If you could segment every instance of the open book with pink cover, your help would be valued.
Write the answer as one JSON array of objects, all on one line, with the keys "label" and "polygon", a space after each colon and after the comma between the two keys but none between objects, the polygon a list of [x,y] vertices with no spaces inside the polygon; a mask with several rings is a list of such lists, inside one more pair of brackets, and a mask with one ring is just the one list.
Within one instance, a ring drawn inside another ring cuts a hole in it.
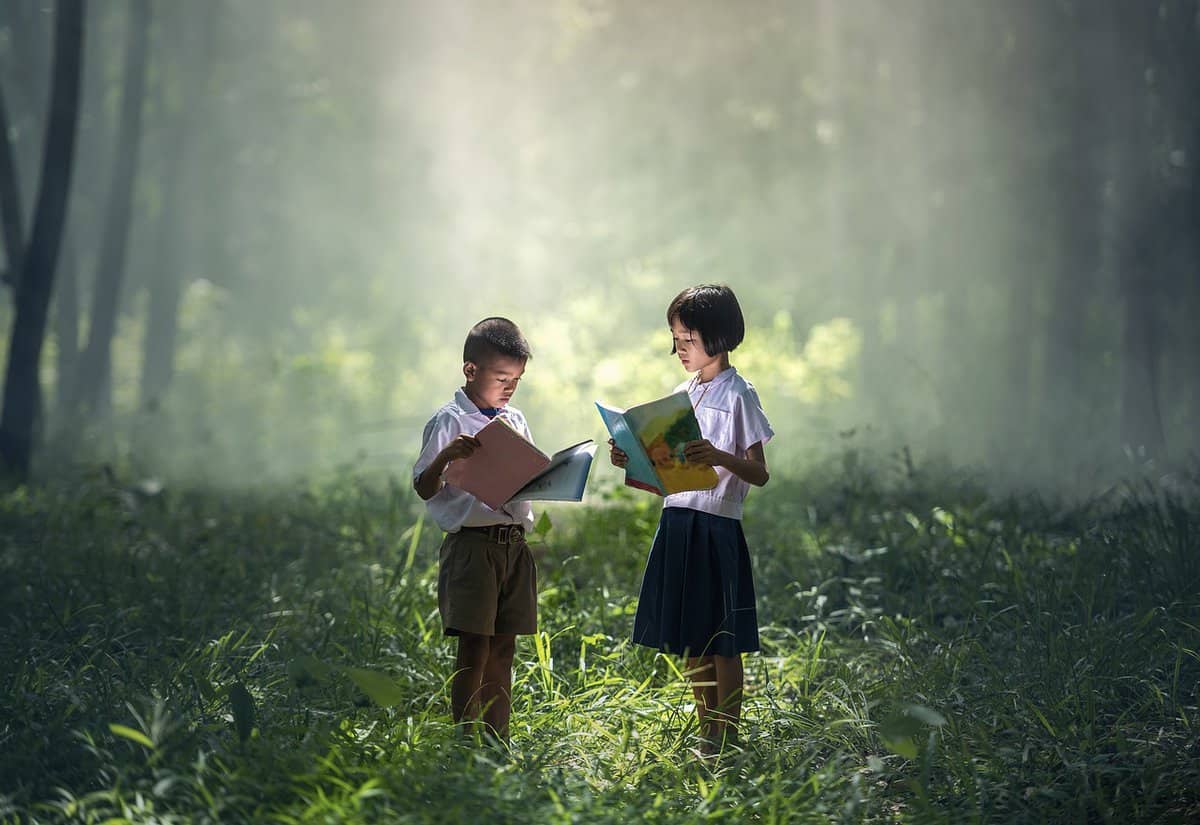
[{"label": "open book with pink cover", "polygon": [[596,448],[595,442],[589,439],[567,447],[551,456],[547,455],[500,418],[495,418],[475,434],[481,445],[470,457],[451,462],[444,473],[444,481],[475,496],[493,510],[511,501],[551,500],[556,501],[581,501]]}]

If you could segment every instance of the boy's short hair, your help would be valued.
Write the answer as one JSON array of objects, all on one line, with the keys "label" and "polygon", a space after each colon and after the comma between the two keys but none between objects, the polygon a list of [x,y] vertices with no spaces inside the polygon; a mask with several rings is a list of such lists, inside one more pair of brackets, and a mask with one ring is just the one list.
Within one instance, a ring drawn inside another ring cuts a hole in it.
[{"label": "boy's short hair", "polygon": [[531,359],[531,351],[528,343],[515,323],[504,317],[490,317],[482,320],[473,326],[467,335],[463,352],[463,361],[480,364],[497,355],[506,356],[524,361]]},{"label": "boy's short hair", "polygon": [[[705,284],[687,288],[674,297],[667,310],[667,321],[670,326],[677,318],[687,329],[698,331],[703,341],[706,353],[711,357],[723,352],[731,352],[743,341],[745,329],[744,320],[739,304],[731,288],[725,285]],[[671,353],[675,355],[676,349],[673,342]]]}]

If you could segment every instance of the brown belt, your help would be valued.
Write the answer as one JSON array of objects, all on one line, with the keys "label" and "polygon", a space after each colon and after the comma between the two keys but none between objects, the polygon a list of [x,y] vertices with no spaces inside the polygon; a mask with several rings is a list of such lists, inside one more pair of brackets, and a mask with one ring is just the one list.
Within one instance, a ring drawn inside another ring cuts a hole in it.
[{"label": "brown belt", "polygon": [[492,542],[500,544],[514,544],[524,541],[525,529],[522,524],[499,524],[484,526],[462,526],[460,530],[483,534]]}]

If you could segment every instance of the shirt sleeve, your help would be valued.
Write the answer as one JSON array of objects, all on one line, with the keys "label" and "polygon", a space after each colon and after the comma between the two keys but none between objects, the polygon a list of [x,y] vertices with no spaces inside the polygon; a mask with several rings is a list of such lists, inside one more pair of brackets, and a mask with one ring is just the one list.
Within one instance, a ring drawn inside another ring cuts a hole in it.
[{"label": "shirt sleeve", "polygon": [[774,432],[766,416],[756,392],[752,387],[748,388],[738,396],[734,411],[734,419],[735,443],[738,449],[743,452],[751,446],[760,442],[765,445],[773,436]]},{"label": "shirt sleeve", "polygon": [[422,437],[422,448],[413,468],[413,476],[414,482],[431,464],[445,446],[462,432],[460,422],[452,415],[440,413],[432,418],[425,426]]},{"label": "shirt sleeve", "polygon": [[523,415],[521,421],[521,428],[522,434],[526,439],[532,443],[534,443],[533,437],[527,421]]}]

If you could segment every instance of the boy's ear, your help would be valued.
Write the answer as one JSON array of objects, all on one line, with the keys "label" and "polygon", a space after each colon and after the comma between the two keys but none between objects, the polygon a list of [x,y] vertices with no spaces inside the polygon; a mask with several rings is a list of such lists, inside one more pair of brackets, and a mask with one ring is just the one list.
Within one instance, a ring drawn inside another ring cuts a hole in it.
[{"label": "boy's ear", "polygon": [[469,361],[463,363],[463,373],[465,378],[469,383],[475,379],[477,372],[477,365],[474,363]]}]

